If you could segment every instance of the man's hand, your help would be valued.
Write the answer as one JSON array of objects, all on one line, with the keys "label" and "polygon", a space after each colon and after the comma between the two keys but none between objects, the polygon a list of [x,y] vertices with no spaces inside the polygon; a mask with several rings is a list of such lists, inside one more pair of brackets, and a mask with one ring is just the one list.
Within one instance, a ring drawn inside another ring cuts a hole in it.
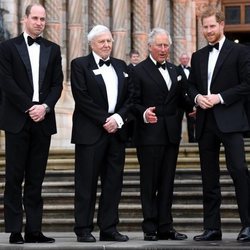
[{"label": "man's hand", "polygon": [[213,105],[213,106],[221,102],[218,94],[211,94],[204,97]]},{"label": "man's hand", "polygon": [[208,96],[202,95],[198,95],[196,101],[199,106],[203,109],[208,109],[213,107],[213,104],[209,98],[206,97]]},{"label": "man's hand", "polygon": [[116,121],[113,117],[112,118],[111,116],[107,118],[105,124],[104,123],[103,127],[108,133],[115,133],[118,129],[118,125]]},{"label": "man's hand", "polygon": [[158,120],[156,115],[155,112],[155,107],[149,107],[145,112],[145,117],[148,123],[157,123],[157,119]]},{"label": "man's hand", "polygon": [[196,110],[193,111],[189,113],[188,114],[189,117],[196,118]]},{"label": "man's hand", "polygon": [[42,105],[33,105],[28,111],[29,115],[34,122],[39,122],[43,120],[44,120],[46,112],[45,107]]}]

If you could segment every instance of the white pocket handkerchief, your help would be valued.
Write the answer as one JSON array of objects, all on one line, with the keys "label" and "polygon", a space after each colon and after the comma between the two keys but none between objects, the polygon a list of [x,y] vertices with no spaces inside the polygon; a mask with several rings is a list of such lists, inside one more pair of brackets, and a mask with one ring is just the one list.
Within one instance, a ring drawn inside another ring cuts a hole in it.
[{"label": "white pocket handkerchief", "polygon": [[124,77],[128,77],[128,74],[124,72],[123,73]]},{"label": "white pocket handkerchief", "polygon": [[182,77],[183,76],[179,75],[177,77],[177,81],[181,81]]},{"label": "white pocket handkerchief", "polygon": [[101,74],[100,69],[94,69],[93,72],[95,75],[100,75]]}]

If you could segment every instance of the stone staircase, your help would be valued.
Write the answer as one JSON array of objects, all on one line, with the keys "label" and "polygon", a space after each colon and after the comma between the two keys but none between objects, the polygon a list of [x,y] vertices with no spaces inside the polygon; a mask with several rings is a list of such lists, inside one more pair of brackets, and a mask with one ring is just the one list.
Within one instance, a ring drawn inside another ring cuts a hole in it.
[{"label": "stone staircase", "polygon": [[[44,207],[43,226],[43,231],[72,232],[74,224],[73,204],[74,196],[74,151],[70,149],[64,150],[57,150],[53,149],[50,153],[45,180],[43,186]],[[176,229],[183,231],[198,231],[202,230],[202,193],[197,144],[189,144],[183,143],[180,147],[175,182],[173,212],[174,224]],[[120,220],[119,229],[125,231],[141,231],[140,224],[142,220],[139,186],[139,173],[138,162],[136,156],[136,152],[134,148],[127,148],[126,153],[126,161],[123,186],[122,199],[120,203]],[[225,160],[222,154],[221,159],[221,187],[223,200],[221,208],[223,229],[225,231],[238,231],[240,226],[232,181],[228,175],[225,166]],[[0,232],[4,232],[3,207],[4,173],[4,152],[0,150]],[[246,141],[247,162],[250,163],[250,142]]]}]

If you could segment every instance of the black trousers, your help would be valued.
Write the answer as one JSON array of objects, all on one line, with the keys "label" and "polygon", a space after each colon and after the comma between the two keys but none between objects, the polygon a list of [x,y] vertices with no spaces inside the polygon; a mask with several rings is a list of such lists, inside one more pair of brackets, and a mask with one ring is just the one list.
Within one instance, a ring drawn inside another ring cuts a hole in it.
[{"label": "black trousers", "polygon": [[250,226],[249,199],[250,199],[249,186],[249,174],[245,158],[243,134],[239,133],[222,133],[218,128],[212,110],[207,112],[206,118],[206,122],[203,133],[199,141],[199,147],[203,190],[204,220],[204,229],[220,229],[221,227],[220,207],[221,203],[221,191],[219,179],[220,179],[220,169],[219,162],[220,148],[221,142],[224,146],[225,150],[226,163],[229,173],[233,180],[240,217],[242,226]]},{"label": "black trousers", "polygon": [[[4,197],[4,206],[5,228],[5,232],[21,232],[23,224],[23,205],[25,211],[26,219],[25,232],[32,232],[41,231],[43,205],[43,201],[41,195],[42,184],[44,179],[48,156],[51,138],[51,136],[44,135],[41,124],[28,120],[25,125],[22,131],[16,134],[5,132],[6,146],[6,175]],[[22,192],[22,184],[24,180],[24,184],[23,195]]]},{"label": "black trousers", "polygon": [[101,183],[101,194],[99,202],[97,221],[100,231],[109,233],[110,232],[116,231],[116,227],[119,221],[118,210],[118,206],[120,201],[121,195],[125,157],[125,143],[121,142],[115,135],[107,134],[105,133],[99,141],[93,145],[86,145],[76,144],[75,147],[75,226],[74,230],[77,236],[87,232],[91,232],[94,226],[93,221],[95,209],[96,198],[98,177],[100,177]]},{"label": "black trousers", "polygon": [[140,183],[143,218],[142,228],[145,233],[155,232],[164,233],[172,228],[173,219],[171,211],[173,196],[173,188],[179,145],[170,144],[160,146],[156,145],[148,146],[143,146],[137,147],[137,153],[140,166]]}]

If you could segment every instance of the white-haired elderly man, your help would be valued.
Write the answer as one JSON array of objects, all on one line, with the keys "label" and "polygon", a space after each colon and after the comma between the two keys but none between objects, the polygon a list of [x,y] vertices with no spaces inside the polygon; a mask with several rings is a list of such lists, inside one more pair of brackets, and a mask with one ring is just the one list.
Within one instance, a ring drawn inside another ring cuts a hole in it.
[{"label": "white-haired elderly man", "polygon": [[155,28],[149,35],[148,42],[149,56],[134,68],[132,77],[135,91],[134,98],[135,103],[133,110],[136,116],[135,137],[135,144],[137,148],[137,154],[140,166],[140,179],[143,220],[142,227],[144,234],[144,240],[151,241],[172,239],[170,240],[183,240],[187,238],[187,235],[177,232],[173,227],[173,222],[171,210],[173,197],[173,186],[178,153],[181,136],[181,120],[178,113],[179,107],[186,108],[190,113],[193,107],[186,104],[185,89],[182,80],[181,74],[176,66],[168,62],[169,50],[171,43],[171,38],[166,30],[159,28]]},{"label": "white-haired elderly man", "polygon": [[125,143],[127,139],[127,132],[126,130],[131,102],[132,91],[126,64],[124,61],[111,57],[113,39],[110,30],[105,26],[101,25],[97,25],[88,33],[88,41],[92,52],[88,55],[74,59],[71,63],[71,81],[72,91],[75,102],[75,108],[73,116],[72,143],[75,143],[75,226],[74,230],[77,236],[77,242],[95,242],[96,240],[92,233],[94,227],[93,222],[96,200],[97,184],[99,176],[101,181],[101,194],[99,200],[99,206],[97,218],[97,224],[100,230],[100,241],[128,241],[128,236],[120,234],[117,230],[117,225],[119,221],[118,212],[118,206],[120,201],[121,195],[125,157]]}]

